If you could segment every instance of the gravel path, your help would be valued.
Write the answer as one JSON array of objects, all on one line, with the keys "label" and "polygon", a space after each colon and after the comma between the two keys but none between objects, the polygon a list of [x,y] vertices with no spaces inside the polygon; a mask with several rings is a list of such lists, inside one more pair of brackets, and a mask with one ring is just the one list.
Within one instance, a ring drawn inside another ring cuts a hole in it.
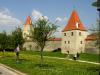
[{"label": "gravel path", "polygon": [[0,75],[18,75],[18,74],[2,66],[0,66]]},{"label": "gravel path", "polygon": [[18,71],[9,67],[2,64],[0,64],[0,75],[25,75],[25,74]]}]

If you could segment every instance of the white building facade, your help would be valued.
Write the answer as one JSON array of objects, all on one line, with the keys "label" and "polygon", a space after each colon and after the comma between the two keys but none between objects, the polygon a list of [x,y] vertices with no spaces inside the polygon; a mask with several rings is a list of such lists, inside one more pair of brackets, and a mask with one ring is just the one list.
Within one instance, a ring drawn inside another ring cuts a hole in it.
[{"label": "white building facade", "polygon": [[84,52],[85,46],[85,40],[87,36],[87,31],[80,20],[76,11],[74,9],[67,24],[63,30],[62,33],[61,49],[61,52],[64,53],[68,53],[69,51],[69,54],[74,54]]},{"label": "white building facade", "polygon": [[[61,52],[64,53],[68,53],[69,51],[69,54],[74,54],[84,52],[85,46],[85,42],[86,42],[85,40],[87,36],[87,31],[79,18],[79,17],[76,11],[74,10],[73,10],[71,15],[66,26],[65,27],[62,31],[62,35],[60,39],[58,39],[48,40],[44,49],[44,51],[52,51],[58,48],[61,48]],[[26,48],[26,50],[37,50],[38,48],[38,47],[35,43],[34,41],[33,43],[31,37],[30,39],[31,32],[29,31],[34,30],[33,25],[32,27],[32,22],[30,16],[28,16],[26,20],[25,26],[23,32],[23,38],[27,40],[26,41],[23,45],[24,48]]]},{"label": "white building facade", "polygon": [[31,31],[34,31],[34,29],[32,25],[32,22],[30,16],[27,16],[25,24],[23,31],[23,38],[25,39],[25,43],[23,44],[23,48],[27,50],[34,50],[32,49],[36,50],[37,48],[37,46],[35,42],[32,42],[31,34],[32,36]]}]

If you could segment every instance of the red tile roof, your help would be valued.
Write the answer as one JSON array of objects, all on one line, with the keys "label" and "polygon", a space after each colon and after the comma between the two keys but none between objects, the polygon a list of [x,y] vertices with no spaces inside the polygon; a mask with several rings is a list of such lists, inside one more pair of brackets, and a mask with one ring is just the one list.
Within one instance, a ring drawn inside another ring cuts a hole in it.
[{"label": "red tile roof", "polygon": [[30,16],[27,16],[26,20],[25,25],[32,25],[32,22]]},{"label": "red tile roof", "polygon": [[86,39],[84,40],[89,41],[93,41],[97,40],[97,36],[95,35],[88,35]]},{"label": "red tile roof", "polygon": [[47,40],[49,41],[61,41],[61,38],[51,38],[49,39]]},{"label": "red tile roof", "polygon": [[[62,31],[62,32],[72,30],[79,30],[86,31],[85,27],[84,26],[79,18],[79,17],[76,11],[74,9],[67,24],[63,30]],[[78,23],[78,27],[77,28],[76,23]]]}]

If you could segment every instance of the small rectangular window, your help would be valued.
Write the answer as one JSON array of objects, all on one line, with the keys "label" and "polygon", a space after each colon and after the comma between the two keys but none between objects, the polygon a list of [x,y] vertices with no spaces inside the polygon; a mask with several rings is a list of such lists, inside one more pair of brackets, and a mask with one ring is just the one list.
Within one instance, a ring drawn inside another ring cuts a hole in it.
[{"label": "small rectangular window", "polygon": [[84,42],[80,41],[80,45],[81,44]]},{"label": "small rectangular window", "polygon": [[64,33],[64,36],[66,36],[66,33]]},{"label": "small rectangular window", "polygon": [[66,45],[66,40],[65,43]]},{"label": "small rectangular window", "polygon": [[70,41],[68,41],[68,44],[70,44]]},{"label": "small rectangular window", "polygon": [[73,36],[73,32],[71,32],[71,36]]},{"label": "small rectangular window", "polygon": [[80,37],[81,36],[81,32],[79,32]]}]

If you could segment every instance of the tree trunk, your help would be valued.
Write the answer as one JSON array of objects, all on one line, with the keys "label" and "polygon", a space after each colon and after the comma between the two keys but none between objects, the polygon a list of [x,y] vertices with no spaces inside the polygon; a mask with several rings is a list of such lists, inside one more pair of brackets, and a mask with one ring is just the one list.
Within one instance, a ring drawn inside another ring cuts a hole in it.
[{"label": "tree trunk", "polygon": [[40,52],[41,54],[41,68],[43,64],[43,49],[42,47]]}]

